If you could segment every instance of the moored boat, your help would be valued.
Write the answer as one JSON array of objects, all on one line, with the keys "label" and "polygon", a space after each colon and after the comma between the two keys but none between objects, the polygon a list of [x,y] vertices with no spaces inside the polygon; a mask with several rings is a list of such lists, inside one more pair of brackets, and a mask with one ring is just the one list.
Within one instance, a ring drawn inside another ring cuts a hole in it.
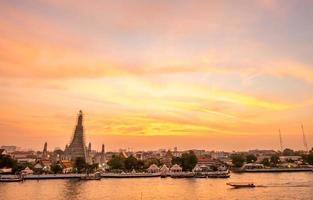
[{"label": "moored boat", "polygon": [[102,172],[101,177],[106,178],[148,178],[155,177],[159,177],[162,175],[159,173],[103,173]]},{"label": "moored boat", "polygon": [[209,172],[207,174],[208,179],[209,178],[228,178],[230,177],[230,173],[229,170],[227,170],[223,171]]},{"label": "moored boat", "polygon": [[14,177],[10,176],[1,176],[0,178],[0,182],[19,182],[23,181],[23,178],[20,176],[12,176]]},{"label": "moored boat", "polygon": [[299,168],[271,168],[255,169],[245,169],[238,172],[252,172],[250,173],[265,172],[271,173],[280,172],[303,172],[312,171],[312,168],[303,168],[297,167]]},{"label": "moored boat", "polygon": [[237,169],[233,169],[233,172],[237,172],[241,173],[246,172],[253,173],[264,172],[262,173],[269,172],[267,173],[284,172],[303,172],[312,171],[313,167],[312,165],[300,165],[296,167],[289,166],[279,167],[265,167],[263,164],[249,163],[247,164],[246,164],[241,168]]},{"label": "moored boat", "polygon": [[212,174],[214,175],[209,175],[206,177],[211,178],[229,178],[230,176],[230,174]]},{"label": "moored boat", "polygon": [[194,177],[197,178],[207,178],[207,175],[205,174],[200,173],[196,173]]},{"label": "moored boat", "polygon": [[80,180],[100,180],[101,178],[101,177],[100,173],[96,173],[94,174],[88,174],[85,176],[80,177]]},{"label": "moored boat", "polygon": [[195,177],[195,173],[191,172],[177,172],[175,173],[171,173],[171,178],[191,178]]}]

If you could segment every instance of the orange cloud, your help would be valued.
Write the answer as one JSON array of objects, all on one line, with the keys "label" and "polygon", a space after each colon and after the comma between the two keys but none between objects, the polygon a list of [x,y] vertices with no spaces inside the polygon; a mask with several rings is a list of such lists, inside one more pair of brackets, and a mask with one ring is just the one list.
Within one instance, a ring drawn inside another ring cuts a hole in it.
[{"label": "orange cloud", "polygon": [[[176,3],[163,1],[145,2],[132,1],[126,2],[97,2],[57,1],[51,0],[47,1],[31,2],[27,0],[23,3],[5,2],[1,3],[0,30],[0,109],[2,113],[0,117],[0,135],[7,143],[29,138],[41,140],[57,137],[60,144],[68,142],[73,130],[77,110],[82,109],[86,114],[85,123],[87,137],[123,136],[140,138],[145,137],[187,137],[184,141],[188,143],[194,138],[254,136],[257,140],[266,134],[272,133],[284,125],[290,135],[296,129],[292,126],[300,121],[305,123],[309,130],[313,127],[311,123],[313,70],[309,62],[287,53],[280,48],[274,48],[281,43],[264,42],[267,38],[256,29],[268,24],[268,16],[282,20],[291,16],[285,15],[291,3],[281,10],[276,1],[259,1],[246,4],[205,1]],[[288,88],[289,84],[297,82],[296,88]],[[268,32],[282,33],[273,28]],[[300,45],[291,42],[290,46]]]}]

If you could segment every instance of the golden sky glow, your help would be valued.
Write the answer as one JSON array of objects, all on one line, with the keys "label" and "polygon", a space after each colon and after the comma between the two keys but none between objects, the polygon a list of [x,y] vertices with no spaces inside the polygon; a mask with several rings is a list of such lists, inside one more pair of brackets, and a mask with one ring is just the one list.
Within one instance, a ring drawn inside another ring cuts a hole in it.
[{"label": "golden sky glow", "polygon": [[135,149],[149,149],[177,147],[182,149],[197,148],[233,150],[255,148],[279,148],[277,129],[282,128],[285,146],[299,149],[303,148],[300,125],[304,123],[309,145],[313,137],[313,29],[311,23],[313,16],[313,1],[266,0],[244,1],[132,1],[60,1],[50,0],[26,1],[5,0],[0,3],[0,111],[0,144],[16,144],[23,147],[40,148],[46,140],[51,150],[57,146],[63,148],[70,140],[79,108],[84,111],[86,135],[87,141],[92,141],[96,150],[103,141],[110,150],[128,147]]}]

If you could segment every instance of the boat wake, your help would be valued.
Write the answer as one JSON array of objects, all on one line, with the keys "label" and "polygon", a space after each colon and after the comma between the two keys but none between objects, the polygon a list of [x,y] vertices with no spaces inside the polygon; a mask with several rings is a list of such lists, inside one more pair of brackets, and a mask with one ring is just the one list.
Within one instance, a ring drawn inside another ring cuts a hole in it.
[{"label": "boat wake", "polygon": [[305,184],[292,184],[294,185],[286,184],[276,184],[274,185],[257,185],[254,187],[283,187],[288,188],[288,187],[292,188],[296,188],[309,187],[313,187],[313,185]]}]

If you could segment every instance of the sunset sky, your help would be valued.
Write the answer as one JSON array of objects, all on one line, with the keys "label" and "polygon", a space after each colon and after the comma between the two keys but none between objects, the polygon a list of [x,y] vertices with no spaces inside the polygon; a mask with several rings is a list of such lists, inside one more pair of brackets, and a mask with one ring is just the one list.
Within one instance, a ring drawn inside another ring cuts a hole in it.
[{"label": "sunset sky", "polygon": [[279,149],[278,128],[283,132],[283,146],[303,150],[301,123],[303,123],[309,146],[313,144],[313,0],[275,0],[193,1],[177,0],[141,1],[123,0],[69,1],[1,0],[0,7],[0,146],[13,144],[25,148],[41,149],[46,140],[50,150],[59,147],[63,148],[71,139],[79,110],[83,109],[86,142],[91,141],[96,151],[103,142],[107,149],[131,148],[135,150],[167,148],[220,150]]}]

